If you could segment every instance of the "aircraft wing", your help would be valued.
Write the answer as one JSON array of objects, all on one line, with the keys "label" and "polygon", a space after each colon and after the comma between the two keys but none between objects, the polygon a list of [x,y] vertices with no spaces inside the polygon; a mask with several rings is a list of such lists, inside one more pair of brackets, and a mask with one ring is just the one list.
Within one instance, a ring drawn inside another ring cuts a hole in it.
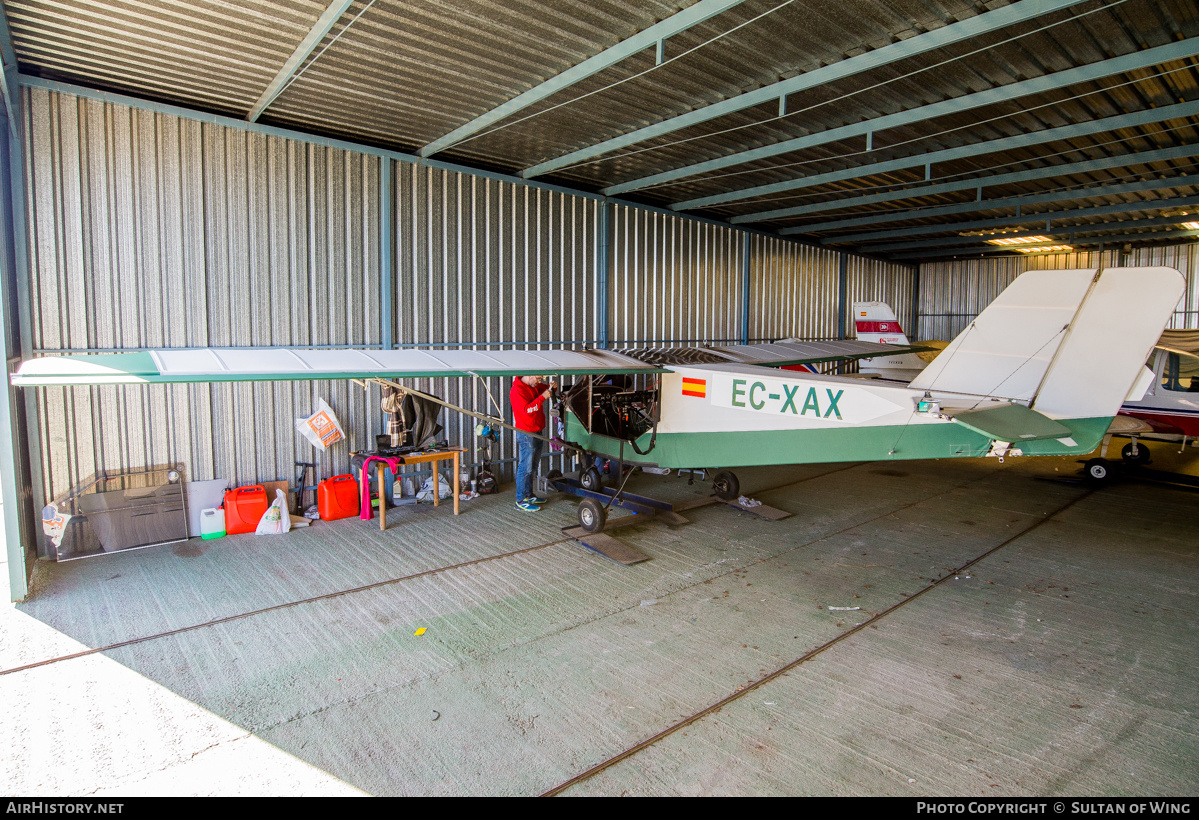
[{"label": "aircraft wing", "polygon": [[248,348],[196,348],[155,350],[122,353],[40,357],[23,362],[12,378],[12,385],[25,386],[234,382],[280,380],[322,380],[376,378],[426,378],[456,376],[490,376],[655,373],[667,372],[660,367],[607,350],[415,350]]},{"label": "aircraft wing", "polygon": [[151,350],[117,353],[37,357],[23,362],[11,379],[14,386],[187,383],[286,380],[324,380],[379,377],[396,378],[423,378],[477,375],[481,376],[661,373],[669,365],[737,363],[777,366],[859,359],[921,350],[920,346],[901,346],[849,340],[816,342],[785,342],[697,348],[651,348],[620,350],[413,350],[265,348],[195,348]]},{"label": "aircraft wing", "polygon": [[1156,346],[1167,351],[1195,357],[1199,357],[1199,330],[1165,330]]},{"label": "aircraft wing", "polygon": [[603,350],[410,350],[271,348],[195,348],[149,350],[137,352],[37,357],[23,362],[11,379],[13,385],[26,387],[72,385],[227,382],[281,380],[326,380],[381,377],[394,378],[423,378],[478,375],[482,376],[662,373],[668,365],[707,363],[739,363],[768,365],[809,364],[906,352],[915,348],[854,341],[788,342],[709,348],[676,348],[615,351]]},{"label": "aircraft wing", "polygon": [[903,346],[851,340],[813,342],[781,342],[698,348],[652,348],[626,349],[619,352],[642,361],[662,365],[729,364],[753,364],[775,367],[789,365],[810,364],[886,356],[922,350],[921,346]]},{"label": "aircraft wing", "polygon": [[1126,435],[1146,433],[1179,432],[1176,428],[1172,430],[1163,430],[1157,428],[1146,420],[1126,415],[1122,413],[1114,417],[1106,432],[1119,435]]}]

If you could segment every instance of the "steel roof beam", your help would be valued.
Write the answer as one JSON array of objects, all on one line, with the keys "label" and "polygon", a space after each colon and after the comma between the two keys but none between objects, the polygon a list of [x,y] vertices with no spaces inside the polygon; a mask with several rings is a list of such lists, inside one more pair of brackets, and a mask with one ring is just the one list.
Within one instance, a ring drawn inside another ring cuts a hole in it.
[{"label": "steel roof beam", "polygon": [[698,163],[619,184],[603,189],[604,195],[616,195],[684,178],[840,140],[862,136],[868,137],[876,132],[924,121],[949,114],[954,114],[1032,94],[1041,93],[1100,78],[1133,71],[1199,54],[1198,37],[1023,81],[855,123]]},{"label": "steel roof beam", "polygon": [[1199,205],[1199,196],[1191,196],[1148,201],[1142,201],[1068,210],[1027,214],[957,223],[930,224],[921,226],[823,238],[822,244],[832,246],[947,232],[999,227],[1033,225],[1028,230],[1051,231],[1054,220],[1079,218],[1181,207],[1191,207]]},{"label": "steel roof beam", "polygon": [[1195,187],[1195,177],[1178,176],[1143,180],[1089,188],[1078,188],[990,200],[976,201],[909,211],[899,211],[781,229],[780,235],[804,234],[901,221],[1014,207],[1018,209],[1026,205],[1040,204],[1177,187]]},{"label": "steel roof beam", "polygon": [[[1152,233],[1079,239],[1055,244],[1068,244],[1074,246],[1118,245],[1130,242],[1142,242],[1169,239],[1199,237],[1199,231],[1191,230],[1180,230]],[[926,253],[914,253],[896,254],[892,258],[896,260],[916,260],[967,255],[968,256],[983,254],[1010,254],[1020,256],[1036,254],[1020,254],[1015,247],[989,245],[984,247],[937,250]],[[1058,253],[1069,251],[1053,251]]]},{"label": "steel roof beam", "polygon": [[[690,210],[765,195],[795,190],[850,179],[918,167],[929,169],[932,164],[972,157],[982,154],[1000,152],[1119,129],[1140,126],[1172,119],[1183,119],[1199,114],[1199,101],[1195,101],[1109,117],[1097,120],[1007,137],[834,171],[779,183],[763,185],[734,192],[689,200],[671,206],[676,210]],[[771,211],[737,217],[742,221],[759,221]]]},{"label": "steel roof beam", "polygon": [[[1199,143],[1168,148],[1094,159],[1018,172],[964,178],[956,181],[921,187],[819,202],[808,205],[740,217],[733,217],[729,221],[734,224],[761,221],[768,218],[791,217],[847,208],[966,190],[978,190],[980,202],[987,202],[981,198],[981,189],[998,185],[1040,180],[1075,174],[1188,157],[1199,157]],[[866,216],[867,221],[876,221],[876,216]]]},{"label": "steel roof beam", "polygon": [[297,69],[311,54],[354,0],[332,0],[328,6],[273,79],[247,115],[247,121],[256,122],[258,118],[283,90]]},{"label": "steel roof beam", "polygon": [[777,100],[782,97],[877,68],[907,58],[940,48],[1075,5],[1082,0],[1020,0],[1011,4],[941,28],[809,71],[797,76],[633,131],[530,167],[520,173],[525,178],[542,175],[613,151],[640,142],[757,105]]},{"label": "steel roof beam", "polygon": [[11,135],[16,135],[19,126],[17,112],[16,95],[20,92],[16,81],[17,73],[17,60],[6,11],[0,1],[0,58],[2,62],[0,69],[0,89],[4,102]]},{"label": "steel roof beam", "polygon": [[[1172,225],[1179,225],[1188,220],[1187,216],[1175,216],[1128,220],[1105,223],[1086,223],[1079,225],[1064,226],[1050,230],[1040,230],[1024,232],[1030,235],[1041,235],[1051,237],[1066,237],[1068,242],[1068,238],[1082,234],[1093,234],[1105,231],[1124,230]],[[870,246],[872,252],[881,253],[930,247],[948,247],[956,245],[965,245],[979,241],[980,235],[960,236],[917,240]],[[1020,235],[1012,232],[1011,236]]]},{"label": "steel roof beam", "polygon": [[420,157],[427,157],[447,149],[499,121],[652,46],[660,46],[664,40],[713,17],[739,4],[745,0],[701,0],[693,5],[663,20],[526,91],[423,147],[417,152]]}]

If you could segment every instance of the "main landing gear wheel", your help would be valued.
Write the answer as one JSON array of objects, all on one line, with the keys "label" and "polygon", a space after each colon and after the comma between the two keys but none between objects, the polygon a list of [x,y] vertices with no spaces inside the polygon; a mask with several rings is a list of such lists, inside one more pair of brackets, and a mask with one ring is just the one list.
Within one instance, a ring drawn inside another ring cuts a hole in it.
[{"label": "main landing gear wheel", "polygon": [[603,483],[601,475],[596,468],[592,467],[584,471],[580,477],[580,484],[586,490],[594,492],[598,492],[602,489]]},{"label": "main landing gear wheel", "polygon": [[1121,455],[1124,460],[1130,464],[1139,465],[1147,463],[1150,458],[1150,453],[1148,447],[1141,442],[1127,444],[1121,451]]},{"label": "main landing gear wheel", "polygon": [[716,474],[713,479],[713,492],[719,498],[726,501],[730,501],[739,497],[739,482],[735,474],[729,471],[721,471]]},{"label": "main landing gear wheel", "polygon": [[578,507],[578,518],[581,528],[588,533],[597,533],[602,530],[606,522],[606,512],[603,506],[595,500],[589,498],[583,500]]},{"label": "main landing gear wheel", "polygon": [[1098,458],[1087,461],[1084,467],[1084,475],[1087,482],[1094,486],[1101,486],[1108,483],[1112,480],[1112,465],[1105,459]]}]

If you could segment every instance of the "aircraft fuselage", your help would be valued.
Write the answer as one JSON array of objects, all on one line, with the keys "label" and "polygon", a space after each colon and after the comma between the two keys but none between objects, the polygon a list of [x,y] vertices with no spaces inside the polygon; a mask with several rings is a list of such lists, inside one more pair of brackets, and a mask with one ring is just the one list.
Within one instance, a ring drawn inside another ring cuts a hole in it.
[{"label": "aircraft fuselage", "polygon": [[[635,438],[640,456],[628,441],[587,431],[577,415],[567,413],[567,439],[593,453],[666,468],[705,468],[826,462],[982,456],[991,451],[995,440],[951,420],[952,410],[986,406],[988,402],[978,397],[933,392],[930,398],[939,402],[943,412],[922,411],[918,404],[926,398],[924,391],[893,383],[795,372],[736,365],[672,366],[662,377],[658,391],[658,427]],[[1096,447],[1111,418],[1057,420],[1071,430],[1070,437],[1013,443],[1025,455],[1062,455],[1088,453]]]}]

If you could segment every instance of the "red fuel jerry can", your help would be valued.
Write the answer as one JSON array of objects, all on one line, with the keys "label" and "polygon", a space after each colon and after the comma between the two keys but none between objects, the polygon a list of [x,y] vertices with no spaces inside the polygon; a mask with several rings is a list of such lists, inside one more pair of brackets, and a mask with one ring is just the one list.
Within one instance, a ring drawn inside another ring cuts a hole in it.
[{"label": "red fuel jerry can", "polygon": [[318,512],[322,520],[333,520],[357,516],[360,510],[360,502],[357,481],[353,475],[347,474],[329,478],[319,483],[317,490]]},{"label": "red fuel jerry can", "polygon": [[259,484],[226,491],[224,498],[226,534],[255,533],[258,524],[270,505],[264,487]]}]

